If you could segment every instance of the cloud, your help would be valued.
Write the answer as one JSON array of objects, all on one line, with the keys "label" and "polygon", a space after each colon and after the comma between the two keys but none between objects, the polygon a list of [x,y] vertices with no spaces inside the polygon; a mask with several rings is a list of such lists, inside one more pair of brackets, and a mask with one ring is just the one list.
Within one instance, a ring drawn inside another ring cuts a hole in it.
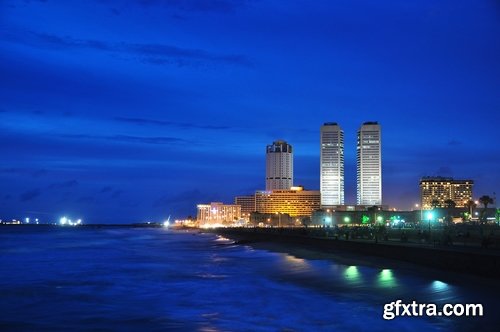
[{"label": "cloud", "polygon": [[74,187],[78,185],[78,181],[76,180],[68,180],[70,181],[66,181],[57,183],[50,184],[48,188],[51,189],[61,189]]},{"label": "cloud", "polygon": [[113,119],[119,122],[131,123],[139,125],[149,125],[166,126],[170,126],[177,127],[185,129],[187,128],[206,129],[220,130],[225,129],[230,129],[229,126],[205,125],[193,123],[186,123],[158,120],[139,118],[135,118],[117,117]]},{"label": "cloud", "polygon": [[116,190],[111,194],[111,198],[114,199],[115,199],[121,196],[121,194],[125,191],[121,190]]},{"label": "cloud", "polygon": [[233,12],[238,9],[245,6],[249,1],[245,0],[140,0],[138,3],[145,7],[156,6],[165,6],[184,11],[193,12],[219,12],[226,13]]},{"label": "cloud", "polygon": [[100,191],[100,193],[104,193],[112,191],[112,187],[110,186],[107,186],[103,187]]},{"label": "cloud", "polygon": [[85,203],[87,204],[96,202],[95,201],[95,197],[91,196],[82,196],[78,198],[77,202],[81,203]]},{"label": "cloud", "polygon": [[448,166],[440,166],[436,172],[437,175],[446,176],[451,176],[453,173],[452,169]]},{"label": "cloud", "polygon": [[154,202],[152,206],[155,207],[166,207],[171,204],[189,202],[195,202],[202,197],[202,193],[197,189],[193,189],[195,190],[190,190],[179,193],[180,194],[170,195],[168,194],[161,197]]},{"label": "cloud", "polygon": [[114,43],[90,39],[77,39],[66,36],[63,37],[50,34],[34,32],[19,32],[4,33],[0,35],[2,39],[12,42],[24,44],[36,47],[58,50],[62,50],[81,49],[126,54],[130,56],[139,56],[142,62],[159,65],[167,64],[188,65],[194,65],[205,62],[252,67],[252,62],[243,55],[237,54],[220,54],[201,49],[191,48],[183,48],[172,45],[152,43],[128,43],[124,42]]},{"label": "cloud", "polygon": [[20,194],[19,199],[19,201],[24,202],[30,201],[34,199],[39,196],[41,192],[40,191],[39,189],[33,189]]},{"label": "cloud", "polygon": [[138,136],[124,135],[102,136],[95,135],[77,134],[63,134],[58,136],[63,138],[78,139],[93,139],[113,141],[122,142],[141,143],[146,144],[160,144],[183,143],[190,143],[190,142],[181,138],[160,136],[148,137]]},{"label": "cloud", "polygon": [[6,168],[0,169],[0,173],[9,174],[27,174],[31,175],[36,178],[40,177],[46,174],[47,172],[46,170],[42,169],[35,170],[31,169],[17,168],[12,167],[10,168]]}]

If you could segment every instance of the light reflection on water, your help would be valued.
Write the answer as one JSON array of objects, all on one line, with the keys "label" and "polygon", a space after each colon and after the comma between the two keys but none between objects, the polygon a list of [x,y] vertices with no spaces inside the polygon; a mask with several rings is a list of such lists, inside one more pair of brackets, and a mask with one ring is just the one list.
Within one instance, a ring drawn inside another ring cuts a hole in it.
[{"label": "light reflection on water", "polygon": [[[389,322],[381,319],[383,304],[397,299],[444,303],[443,301],[464,303],[479,299],[490,305],[496,304],[495,289],[479,287],[477,282],[469,285],[452,284],[427,272],[423,273],[385,266],[370,260],[370,264],[342,264],[335,261],[311,259],[235,245],[230,240],[208,234],[176,233],[162,229],[99,229],[65,230],[55,229],[45,232],[11,232],[0,228],[0,265],[6,277],[0,278],[0,330],[33,331],[110,329],[180,331],[277,331],[281,330],[310,331],[362,331],[368,328],[372,331],[423,331],[468,329],[475,320],[435,319],[417,318],[399,318]],[[493,321],[498,322],[495,317],[489,318],[487,326]],[[24,248],[20,252],[11,248]]]}]

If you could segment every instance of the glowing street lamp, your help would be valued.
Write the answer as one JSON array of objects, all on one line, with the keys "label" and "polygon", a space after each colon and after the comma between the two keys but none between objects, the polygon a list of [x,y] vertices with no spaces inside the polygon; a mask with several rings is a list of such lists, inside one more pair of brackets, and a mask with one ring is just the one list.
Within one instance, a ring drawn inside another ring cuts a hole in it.
[{"label": "glowing street lamp", "polygon": [[433,218],[433,214],[432,212],[428,212],[427,215],[428,223],[429,231],[429,235],[430,237],[431,229],[431,222]]}]

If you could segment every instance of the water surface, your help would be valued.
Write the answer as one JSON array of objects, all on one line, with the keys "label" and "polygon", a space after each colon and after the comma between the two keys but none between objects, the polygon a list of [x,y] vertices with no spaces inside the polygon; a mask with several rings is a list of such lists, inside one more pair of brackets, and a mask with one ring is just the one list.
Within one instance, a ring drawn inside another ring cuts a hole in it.
[{"label": "water surface", "polygon": [[[500,326],[500,319],[493,313],[498,307],[499,288],[490,280],[438,272],[409,265],[395,265],[365,257],[347,255],[341,259],[306,259],[283,253],[232,244],[229,240],[214,235],[170,231],[165,229],[0,227],[0,297],[0,331],[65,331],[69,330],[172,331],[366,331],[466,331],[481,323],[483,331]],[[382,320],[383,304],[396,300],[444,303],[484,303],[486,318],[414,318],[402,317],[389,321]]]}]

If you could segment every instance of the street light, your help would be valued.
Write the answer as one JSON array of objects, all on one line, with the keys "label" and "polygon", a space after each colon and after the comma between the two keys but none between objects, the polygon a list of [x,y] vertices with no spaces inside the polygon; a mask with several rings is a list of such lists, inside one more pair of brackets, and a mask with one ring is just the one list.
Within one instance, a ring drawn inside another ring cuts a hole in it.
[{"label": "street light", "polygon": [[281,227],[281,213],[280,212],[276,212],[276,213],[278,216],[278,227]]},{"label": "street light", "polygon": [[427,217],[428,221],[429,233],[429,237],[430,239],[431,229],[431,221],[433,218],[433,214],[432,212],[428,212]]}]

